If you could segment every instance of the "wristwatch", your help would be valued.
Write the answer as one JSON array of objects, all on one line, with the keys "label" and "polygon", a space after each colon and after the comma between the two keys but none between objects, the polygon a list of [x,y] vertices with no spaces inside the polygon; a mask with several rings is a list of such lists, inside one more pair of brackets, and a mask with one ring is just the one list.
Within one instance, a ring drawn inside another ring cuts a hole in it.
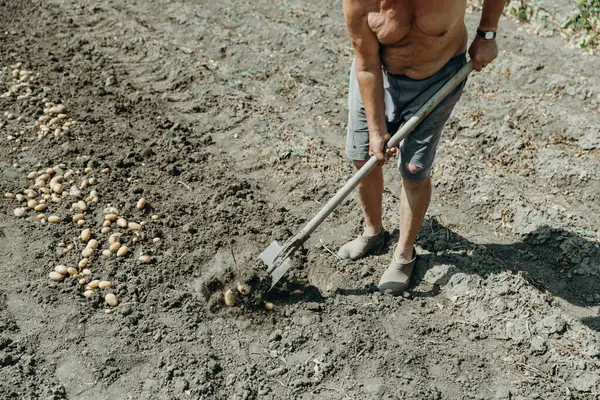
[{"label": "wristwatch", "polygon": [[477,29],[477,36],[478,36],[486,40],[491,40],[495,38],[496,36],[496,32],[494,31],[483,31],[479,29]]}]

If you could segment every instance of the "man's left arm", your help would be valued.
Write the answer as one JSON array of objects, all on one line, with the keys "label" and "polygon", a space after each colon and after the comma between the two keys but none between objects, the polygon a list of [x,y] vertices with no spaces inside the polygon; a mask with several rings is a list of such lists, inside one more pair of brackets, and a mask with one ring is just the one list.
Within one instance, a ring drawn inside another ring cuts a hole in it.
[{"label": "man's left arm", "polygon": [[[476,35],[469,49],[469,54],[474,63],[474,70],[480,71],[497,57],[498,53],[496,39],[486,39]],[[498,22],[507,0],[484,0],[479,28],[480,31],[487,32],[491,31],[496,32],[498,28]]]}]

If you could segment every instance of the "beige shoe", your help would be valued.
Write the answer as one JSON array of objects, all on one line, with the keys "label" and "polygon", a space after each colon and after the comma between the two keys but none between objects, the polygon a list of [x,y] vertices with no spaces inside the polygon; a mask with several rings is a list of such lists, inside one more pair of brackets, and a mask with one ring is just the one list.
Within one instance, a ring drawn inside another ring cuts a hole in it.
[{"label": "beige shoe", "polygon": [[405,291],[408,288],[413,270],[416,263],[417,256],[415,248],[413,250],[413,259],[407,263],[402,263],[395,260],[395,255],[393,254],[391,263],[384,272],[380,280],[378,287],[380,292],[384,294],[398,295]]},{"label": "beige shoe", "polygon": [[385,233],[383,228],[378,235],[372,236],[361,236],[345,244],[339,249],[338,256],[343,259],[355,260],[364,256],[368,253],[379,250],[384,245]]}]

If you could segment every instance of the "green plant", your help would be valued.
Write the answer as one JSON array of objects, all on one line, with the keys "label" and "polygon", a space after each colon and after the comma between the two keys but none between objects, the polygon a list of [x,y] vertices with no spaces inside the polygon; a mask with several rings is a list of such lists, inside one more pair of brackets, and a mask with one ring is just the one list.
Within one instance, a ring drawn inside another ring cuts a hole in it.
[{"label": "green plant", "polygon": [[600,46],[600,0],[579,0],[576,9],[562,22],[561,27],[565,32],[568,38],[576,43],[580,47],[584,49],[591,49]]}]

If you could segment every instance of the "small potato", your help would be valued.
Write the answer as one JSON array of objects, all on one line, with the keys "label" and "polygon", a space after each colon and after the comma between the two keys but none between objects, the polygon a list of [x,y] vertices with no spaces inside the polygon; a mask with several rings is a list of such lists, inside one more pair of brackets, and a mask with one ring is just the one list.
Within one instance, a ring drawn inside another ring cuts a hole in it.
[{"label": "small potato", "polygon": [[97,249],[99,244],[98,245],[98,241],[96,239],[92,239],[87,243],[86,247],[92,248],[93,249]]},{"label": "small potato", "polygon": [[238,283],[237,288],[238,292],[244,296],[246,296],[250,293],[251,289],[249,285],[240,283]]},{"label": "small potato", "polygon": [[111,232],[112,231],[110,227],[104,227],[101,229],[101,233],[103,234],[107,234]]},{"label": "small potato", "polygon": [[87,282],[86,278],[82,278],[80,279],[79,279],[78,283],[81,285],[85,285]]},{"label": "small potato", "polygon": [[62,265],[59,265],[55,267],[54,270],[62,275],[66,275],[68,272],[68,268],[66,266]]},{"label": "small potato", "polygon": [[78,272],[76,268],[72,267],[68,267],[67,270],[68,273],[72,276],[78,276]]},{"label": "small potato", "polygon": [[93,170],[93,168],[88,167],[84,169],[84,173],[87,174],[91,173]]},{"label": "small potato", "polygon": [[127,246],[121,246],[117,252],[117,256],[119,257],[123,257],[127,254],[129,249],[128,248]]},{"label": "small potato", "polygon": [[80,214],[75,214],[72,219],[72,220],[74,220],[72,221],[77,223],[79,221],[84,219],[85,218],[84,214],[78,213]]},{"label": "small potato", "polygon": [[85,225],[85,221],[86,223],[85,219],[83,219],[78,221],[77,220],[77,224],[80,226],[81,226]]},{"label": "small potato", "polygon": [[62,218],[58,216],[54,215],[52,215],[48,217],[48,222],[51,223],[60,223],[62,220]]},{"label": "small potato", "polygon": [[64,175],[64,179],[69,179],[73,176],[73,172],[74,171],[71,170],[67,171]]},{"label": "small potato", "polygon": [[147,202],[145,198],[140,198],[137,203],[135,207],[141,210],[145,208]]},{"label": "small potato", "polygon": [[159,217],[158,215],[153,215],[152,214],[151,219],[156,221],[157,219],[158,221]]},{"label": "small potato", "polygon": [[110,227],[112,224],[112,222],[108,220],[105,220],[102,225],[104,227]]},{"label": "small potato", "polygon": [[47,204],[39,204],[35,206],[34,209],[36,212],[40,212],[45,210],[47,206],[45,205]]},{"label": "small potato", "polygon": [[88,269],[83,269],[81,273],[81,275],[85,276],[89,276],[93,273]]},{"label": "small potato", "polygon": [[64,190],[63,185],[59,183],[58,183],[53,186],[52,185],[52,190],[57,194],[62,194]]},{"label": "small potato", "polygon": [[78,264],[79,267],[82,268],[86,267],[89,263],[89,260],[87,258],[83,258],[83,260],[82,258]]},{"label": "small potato", "polygon": [[38,196],[36,192],[32,190],[29,190],[25,193],[27,198],[32,199],[37,197]]},{"label": "small potato", "polygon": [[129,222],[127,226],[130,230],[137,231],[139,231],[141,229],[141,225],[137,223],[133,222]]},{"label": "small potato", "polygon": [[161,239],[158,237],[156,237],[152,239],[153,243],[157,244],[160,243]]},{"label": "small potato", "polygon": [[146,255],[142,255],[138,258],[138,262],[139,261],[143,263],[151,263],[152,259],[150,256]]},{"label": "small potato", "polygon": [[101,289],[105,289],[113,286],[111,281],[100,281],[98,285],[99,288]]},{"label": "small potato", "polygon": [[110,251],[115,252],[116,252],[120,249],[121,245],[121,243],[117,241],[112,243],[111,243],[109,247]]},{"label": "small potato", "polygon": [[272,311],[274,308],[275,307],[273,303],[271,302],[265,302],[265,309],[266,309],[270,311]]},{"label": "small potato", "polygon": [[45,219],[46,215],[42,213],[42,214],[37,215],[37,218],[41,220]]},{"label": "small potato", "polygon": [[88,182],[89,185],[96,185],[98,183],[98,179],[94,177],[93,177],[89,179]]},{"label": "small potato", "polygon": [[100,282],[100,280],[95,280],[91,281],[88,285],[88,288],[92,289],[97,288]]},{"label": "small potato", "polygon": [[38,174],[37,175],[37,171],[33,171],[31,172],[27,175],[28,180],[29,179],[34,179],[36,178]]},{"label": "small potato", "polygon": [[37,201],[33,199],[30,199],[27,203],[28,208],[33,209],[38,205]]},{"label": "small potato", "polygon": [[92,248],[87,247],[83,249],[81,253],[82,257],[88,259],[92,257],[94,253],[94,249]]},{"label": "small potato", "polygon": [[19,218],[25,217],[27,213],[26,209],[24,208],[16,208],[14,211],[14,215]]},{"label": "small potato", "polygon": [[108,168],[104,168],[101,172],[105,174],[108,174],[110,171],[110,169]]},{"label": "small potato", "polygon": [[15,195],[15,199],[19,202],[23,202],[26,198],[24,195],[19,193]]},{"label": "small potato", "polygon": [[127,227],[128,223],[127,222],[124,218],[119,218],[117,221],[117,225],[123,228]]},{"label": "small potato", "polygon": [[14,199],[16,197],[15,194],[8,192],[9,193],[5,193],[5,198]]},{"label": "small potato", "polygon": [[92,296],[93,296],[94,292],[93,290],[88,290],[84,291],[83,295],[88,298]]},{"label": "small potato", "polygon": [[236,304],[236,297],[234,292],[230,289],[229,289],[225,292],[224,297],[224,301],[226,305],[230,307]]},{"label": "small potato", "polygon": [[112,222],[117,221],[118,217],[116,214],[108,214],[106,215],[105,215],[104,219]]},{"label": "small potato", "polygon": [[108,293],[105,297],[105,300],[107,304],[113,307],[115,307],[118,305],[118,301],[116,296],[112,293]]},{"label": "small potato", "polygon": [[102,255],[105,257],[111,257],[113,254],[114,253],[107,249],[106,249],[102,251]]},{"label": "small potato", "polygon": [[83,241],[88,242],[91,238],[91,230],[89,229],[83,229],[80,235],[80,239]]},{"label": "small potato", "polygon": [[112,244],[118,241],[121,235],[120,233],[113,233],[109,238],[109,243]]},{"label": "small potato", "polygon": [[81,200],[77,202],[77,206],[81,211],[85,211],[89,208],[88,207],[85,201]]},{"label": "small potato", "polygon": [[49,273],[49,278],[54,281],[62,281],[64,277],[64,275],[58,272],[54,271],[53,271]]}]

